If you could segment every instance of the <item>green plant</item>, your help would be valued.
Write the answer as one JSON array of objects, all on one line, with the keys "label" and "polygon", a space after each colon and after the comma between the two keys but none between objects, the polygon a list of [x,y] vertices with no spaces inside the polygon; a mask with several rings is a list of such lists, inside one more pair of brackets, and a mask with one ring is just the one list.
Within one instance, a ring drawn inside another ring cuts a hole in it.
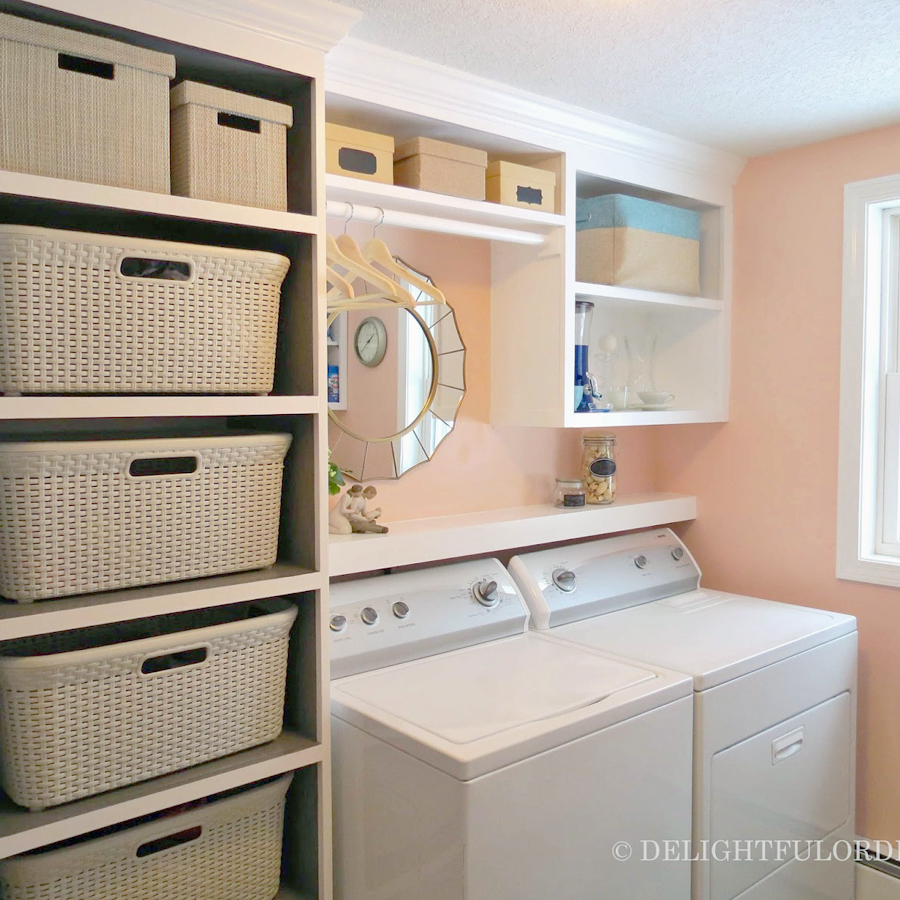
[{"label": "green plant", "polygon": [[345,483],[342,471],[336,464],[332,463],[330,458],[331,454],[329,449],[328,475],[329,481],[329,494],[334,495],[339,493],[341,488]]}]

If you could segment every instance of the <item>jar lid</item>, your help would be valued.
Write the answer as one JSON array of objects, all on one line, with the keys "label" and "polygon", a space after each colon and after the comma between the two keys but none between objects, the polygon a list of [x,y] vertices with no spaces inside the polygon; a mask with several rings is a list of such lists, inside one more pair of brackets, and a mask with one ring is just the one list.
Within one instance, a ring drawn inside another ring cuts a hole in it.
[{"label": "jar lid", "polygon": [[583,482],[581,478],[557,478],[556,481],[558,485],[564,486],[583,487]]},{"label": "jar lid", "polygon": [[586,433],[583,438],[584,443],[590,443],[594,442],[601,443],[616,443],[616,437],[614,434],[604,433]]}]

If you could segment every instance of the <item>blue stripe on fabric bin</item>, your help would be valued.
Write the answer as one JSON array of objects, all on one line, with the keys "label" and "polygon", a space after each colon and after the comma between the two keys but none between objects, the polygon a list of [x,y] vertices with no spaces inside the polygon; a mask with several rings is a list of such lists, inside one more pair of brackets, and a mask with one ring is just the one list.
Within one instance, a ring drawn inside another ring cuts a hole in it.
[{"label": "blue stripe on fabric bin", "polygon": [[590,198],[578,199],[576,205],[576,222],[578,231],[597,228],[626,227],[696,240],[700,239],[701,213],[622,194],[613,194]]}]

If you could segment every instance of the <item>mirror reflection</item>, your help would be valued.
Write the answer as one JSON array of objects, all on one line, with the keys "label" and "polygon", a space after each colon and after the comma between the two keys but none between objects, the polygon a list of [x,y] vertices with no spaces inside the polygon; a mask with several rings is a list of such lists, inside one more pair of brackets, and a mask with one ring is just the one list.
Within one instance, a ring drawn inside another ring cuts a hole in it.
[{"label": "mirror reflection", "polygon": [[[449,305],[423,302],[411,309],[396,306],[337,311],[329,317],[329,406],[332,459],[347,475],[360,481],[397,478],[433,457],[438,446],[451,433],[465,390],[465,348],[459,333],[454,312]],[[402,278],[401,283],[417,300],[428,301],[428,297]],[[410,269],[411,273],[430,284],[429,277]]]}]

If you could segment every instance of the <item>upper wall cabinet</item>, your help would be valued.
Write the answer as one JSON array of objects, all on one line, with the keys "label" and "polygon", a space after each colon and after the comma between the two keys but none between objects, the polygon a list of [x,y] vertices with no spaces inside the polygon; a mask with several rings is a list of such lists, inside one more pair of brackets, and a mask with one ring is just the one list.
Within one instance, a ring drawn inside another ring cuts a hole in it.
[{"label": "upper wall cabinet", "polygon": [[[531,210],[332,175],[326,179],[330,215],[388,224],[391,210],[413,216],[394,224],[429,228],[416,215],[442,221],[433,228],[492,240],[491,418],[494,424],[582,428],[725,421],[728,415],[731,283],[732,187],[744,163],[739,158],[424,63],[407,59],[349,40],[330,53],[326,61],[326,116],[330,121],[395,137],[395,146],[417,135],[484,149],[490,158],[549,169],[556,175],[553,213]],[[586,371],[602,396],[587,404],[579,394]],[[466,219],[465,231],[453,226]]]}]

